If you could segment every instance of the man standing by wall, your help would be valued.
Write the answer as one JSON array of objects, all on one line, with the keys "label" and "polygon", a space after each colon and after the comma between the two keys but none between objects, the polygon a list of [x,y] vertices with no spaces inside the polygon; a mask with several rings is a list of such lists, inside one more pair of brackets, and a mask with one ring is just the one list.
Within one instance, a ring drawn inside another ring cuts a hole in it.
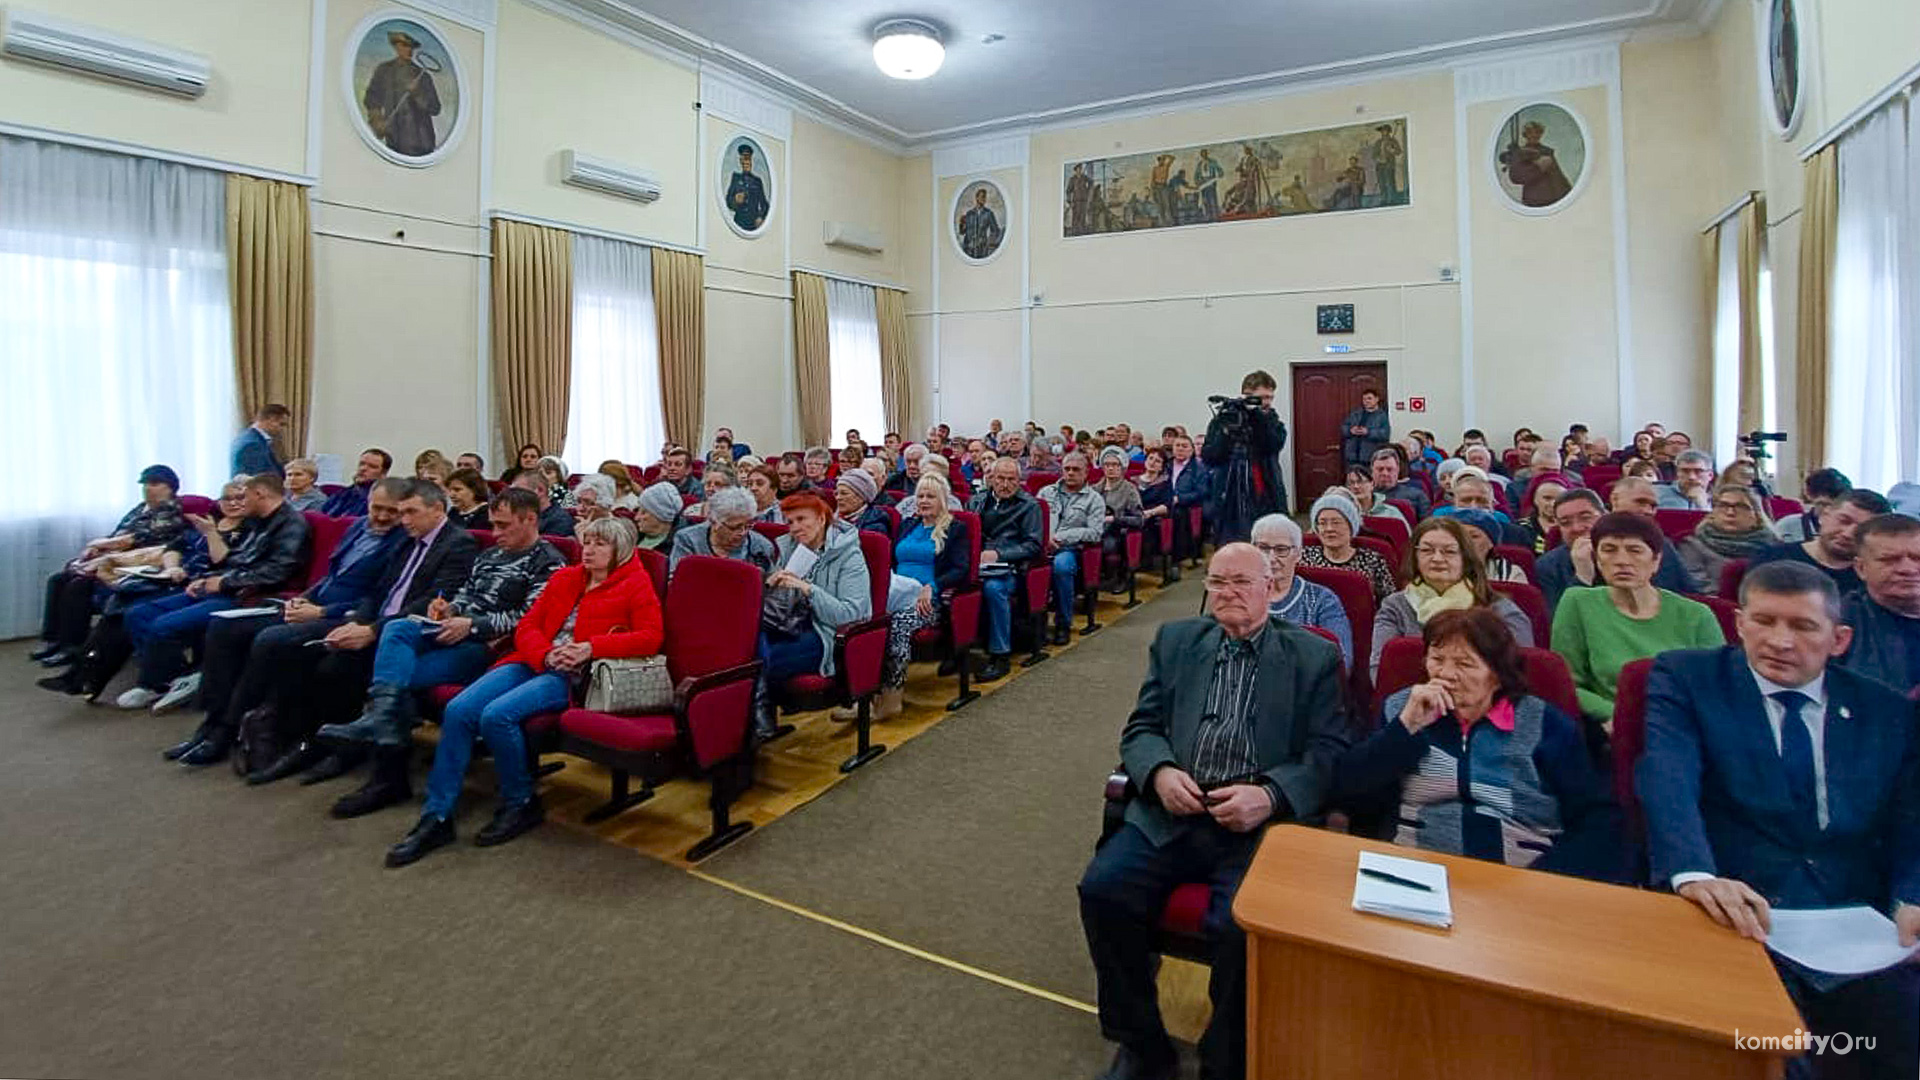
[{"label": "man standing by wall", "polygon": [[1390,419],[1382,404],[1379,393],[1371,388],[1362,392],[1360,407],[1350,412],[1343,421],[1343,463],[1348,466],[1369,464],[1373,454],[1391,439]]},{"label": "man standing by wall", "polygon": [[273,449],[273,441],[285,432],[291,416],[290,410],[283,404],[268,404],[259,410],[252,423],[236,437],[232,446],[230,476],[251,476],[268,473],[284,477],[283,463]]}]

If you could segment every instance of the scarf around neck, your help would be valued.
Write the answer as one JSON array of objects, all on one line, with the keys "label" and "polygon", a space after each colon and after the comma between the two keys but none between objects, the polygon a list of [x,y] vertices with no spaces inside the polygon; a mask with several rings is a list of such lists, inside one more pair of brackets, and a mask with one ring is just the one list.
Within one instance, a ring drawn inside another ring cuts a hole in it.
[{"label": "scarf around neck", "polygon": [[1414,606],[1417,619],[1423,626],[1435,615],[1443,611],[1468,609],[1474,605],[1474,597],[1472,591],[1463,580],[1454,584],[1444,592],[1439,592],[1423,582],[1410,583],[1404,590],[1410,602]]},{"label": "scarf around neck", "polygon": [[1717,529],[1710,521],[1702,521],[1693,534],[1702,544],[1717,555],[1732,558],[1748,558],[1776,542],[1773,534],[1763,525],[1758,525],[1752,530],[1740,533],[1729,532]]}]

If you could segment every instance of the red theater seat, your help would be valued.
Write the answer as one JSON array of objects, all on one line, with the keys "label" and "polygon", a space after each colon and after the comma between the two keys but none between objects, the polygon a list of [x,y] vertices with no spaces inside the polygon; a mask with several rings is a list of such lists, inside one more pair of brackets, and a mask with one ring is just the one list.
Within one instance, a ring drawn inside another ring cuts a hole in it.
[{"label": "red theater seat", "polygon": [[850,772],[886,752],[884,746],[871,743],[870,709],[873,696],[879,691],[890,623],[886,610],[891,571],[892,548],[887,538],[871,530],[859,530],[858,537],[870,579],[870,616],[840,628],[835,635],[833,676],[806,673],[788,678],[781,686],[770,689],[783,712],[807,711],[836,706],[855,708],[856,752],[840,764],[841,772]]}]

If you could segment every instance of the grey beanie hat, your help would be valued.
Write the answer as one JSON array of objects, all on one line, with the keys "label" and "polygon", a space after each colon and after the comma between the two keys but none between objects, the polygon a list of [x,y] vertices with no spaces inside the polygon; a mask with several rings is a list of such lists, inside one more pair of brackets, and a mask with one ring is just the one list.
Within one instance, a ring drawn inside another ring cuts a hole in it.
[{"label": "grey beanie hat", "polygon": [[879,490],[876,482],[870,473],[863,469],[849,469],[841,473],[837,479],[837,486],[849,487],[860,497],[863,503],[872,503],[878,496]]},{"label": "grey beanie hat", "polygon": [[644,510],[662,522],[672,522],[680,513],[684,504],[680,491],[671,483],[662,481],[649,486],[640,493],[639,500],[639,509]]},{"label": "grey beanie hat", "polygon": [[1361,527],[1361,512],[1350,493],[1343,488],[1330,488],[1311,505],[1308,521],[1309,526],[1317,521],[1321,512],[1330,509],[1341,513],[1346,519],[1352,532],[1357,535]]}]

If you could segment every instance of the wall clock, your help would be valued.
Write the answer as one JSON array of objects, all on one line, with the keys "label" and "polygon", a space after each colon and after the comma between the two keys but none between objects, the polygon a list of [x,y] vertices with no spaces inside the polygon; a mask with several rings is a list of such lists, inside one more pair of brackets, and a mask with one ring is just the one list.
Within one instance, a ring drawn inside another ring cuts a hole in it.
[{"label": "wall clock", "polygon": [[1355,332],[1355,310],[1353,304],[1329,304],[1317,306],[1317,333],[1322,334],[1349,334]]}]

